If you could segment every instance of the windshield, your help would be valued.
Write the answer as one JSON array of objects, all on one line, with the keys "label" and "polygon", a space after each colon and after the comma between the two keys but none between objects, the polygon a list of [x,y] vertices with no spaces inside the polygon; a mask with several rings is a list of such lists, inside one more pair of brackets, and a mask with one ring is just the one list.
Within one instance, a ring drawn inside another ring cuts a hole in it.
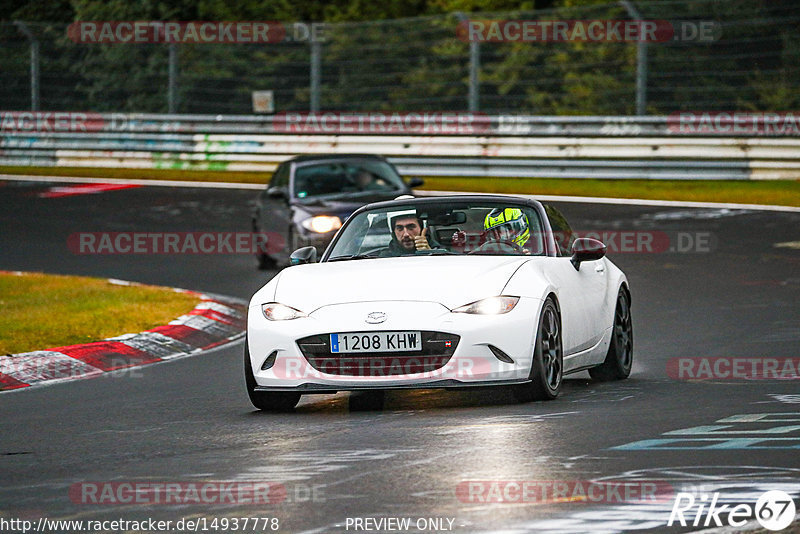
[{"label": "windshield", "polygon": [[440,203],[410,204],[366,211],[351,218],[342,230],[328,257],[328,261],[377,257],[393,257],[417,255],[544,255],[543,239],[540,220],[536,211],[529,207],[512,203],[448,201]]},{"label": "windshield", "polygon": [[298,198],[331,197],[345,194],[350,195],[362,193],[389,192],[401,191],[404,187],[402,179],[388,163],[378,160],[365,160],[361,161],[337,161],[299,166],[295,172],[293,195]]}]

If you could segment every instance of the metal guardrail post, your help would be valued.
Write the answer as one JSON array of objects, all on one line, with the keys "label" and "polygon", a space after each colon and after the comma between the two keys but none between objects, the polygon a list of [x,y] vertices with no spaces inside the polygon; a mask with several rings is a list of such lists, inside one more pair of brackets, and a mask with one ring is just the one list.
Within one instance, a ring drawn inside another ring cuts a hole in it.
[{"label": "metal guardrail post", "polygon": [[177,49],[177,43],[172,42],[168,45],[169,55],[168,78],[168,113],[173,114],[177,113],[178,102],[177,87],[178,66]]},{"label": "metal guardrail post", "polygon": [[[647,64],[648,48],[648,43],[641,39],[637,43],[637,68],[636,91],[636,114],[640,116],[646,115],[648,66]],[[632,18],[637,21],[642,22],[643,18],[640,13],[629,0],[620,0],[620,4],[624,7]]]},{"label": "metal guardrail post", "polygon": [[[479,111],[479,100],[480,88],[479,84],[480,58],[480,42],[470,40],[469,45],[469,76],[468,99],[468,111],[474,113]],[[463,12],[458,12],[454,14],[462,23],[466,24],[470,23],[468,18]]]},{"label": "metal guardrail post", "polygon": [[321,72],[321,44],[316,39],[312,39],[310,44],[311,48],[310,67],[310,102],[309,106],[311,112],[318,112],[320,108],[320,94]]},{"label": "metal guardrail post", "polygon": [[31,111],[39,111],[40,107],[40,103],[39,92],[40,92],[39,75],[40,55],[39,50],[39,41],[23,21],[14,21],[14,24],[25,37],[30,41],[31,51],[30,76],[31,100]]},{"label": "metal guardrail post", "polygon": [[469,105],[468,110],[474,113],[479,111],[479,80],[480,58],[480,44],[476,41],[472,41],[470,44],[470,64],[469,87]]}]

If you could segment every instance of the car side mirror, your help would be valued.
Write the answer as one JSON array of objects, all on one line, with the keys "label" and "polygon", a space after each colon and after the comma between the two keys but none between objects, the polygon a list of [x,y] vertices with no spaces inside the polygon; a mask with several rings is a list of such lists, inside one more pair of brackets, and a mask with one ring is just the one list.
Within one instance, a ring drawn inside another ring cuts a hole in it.
[{"label": "car side mirror", "polygon": [[424,185],[424,180],[421,178],[417,177],[413,177],[408,180],[407,185],[410,188],[419,187],[423,185]]},{"label": "car side mirror", "polygon": [[291,265],[298,265],[311,263],[315,263],[317,260],[317,252],[315,246],[306,246],[308,247],[303,247],[296,250],[290,255],[290,261]]},{"label": "car side mirror", "polygon": [[601,259],[605,256],[607,248],[605,244],[598,240],[590,238],[577,238],[572,245],[572,253],[571,262],[576,270],[580,270],[580,263],[586,261],[592,261]]},{"label": "car side mirror", "polygon": [[274,186],[267,189],[267,196],[274,199],[288,199],[289,197],[288,193],[288,189],[285,187]]}]

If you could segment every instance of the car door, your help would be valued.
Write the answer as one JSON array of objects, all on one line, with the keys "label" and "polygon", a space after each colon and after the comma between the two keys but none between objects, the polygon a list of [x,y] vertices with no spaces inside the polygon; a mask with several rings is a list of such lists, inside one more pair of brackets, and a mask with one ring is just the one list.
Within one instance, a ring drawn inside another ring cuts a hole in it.
[{"label": "car door", "polygon": [[[545,210],[556,240],[559,256],[553,260],[555,267],[551,272],[559,278],[562,295],[562,322],[565,312],[570,314],[569,324],[564,324],[565,336],[568,329],[573,330],[570,334],[570,348],[565,341],[565,349],[577,354],[596,345],[600,341],[605,329],[611,324],[606,324],[605,298],[608,282],[608,271],[605,257],[599,260],[583,262],[577,271],[571,261],[571,249],[575,236],[565,217],[554,207],[546,205]],[[569,367],[580,367],[588,364],[589,354],[578,357]]]}]

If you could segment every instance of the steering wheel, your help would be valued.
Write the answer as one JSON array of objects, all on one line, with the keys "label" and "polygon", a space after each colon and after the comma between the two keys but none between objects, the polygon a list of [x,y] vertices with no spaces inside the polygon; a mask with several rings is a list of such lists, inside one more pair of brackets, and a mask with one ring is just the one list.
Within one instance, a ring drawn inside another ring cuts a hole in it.
[{"label": "steering wheel", "polygon": [[524,252],[523,248],[511,241],[487,241],[467,254],[496,253],[516,253],[523,254]]}]

